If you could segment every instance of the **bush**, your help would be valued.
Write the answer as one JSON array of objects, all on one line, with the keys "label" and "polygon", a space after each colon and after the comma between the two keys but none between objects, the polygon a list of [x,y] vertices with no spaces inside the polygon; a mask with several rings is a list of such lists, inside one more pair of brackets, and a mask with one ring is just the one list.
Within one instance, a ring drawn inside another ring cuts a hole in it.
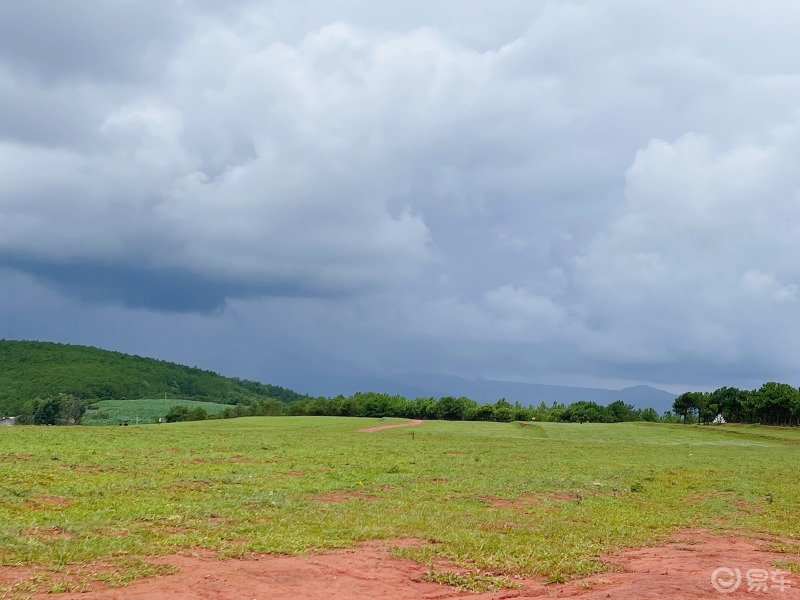
[{"label": "bush", "polygon": [[165,418],[166,422],[180,422],[189,420],[190,412],[186,406],[176,405],[170,408]]},{"label": "bush", "polygon": [[187,420],[195,421],[206,420],[209,418],[208,412],[202,407],[197,407],[189,412]]},{"label": "bush", "polygon": [[33,424],[40,425],[57,425],[61,423],[61,416],[63,408],[63,401],[61,397],[55,397],[40,401],[34,401]]},{"label": "bush", "polygon": [[175,405],[170,408],[165,418],[166,422],[200,421],[210,419],[209,414],[204,407],[198,407],[191,409],[182,405]]}]

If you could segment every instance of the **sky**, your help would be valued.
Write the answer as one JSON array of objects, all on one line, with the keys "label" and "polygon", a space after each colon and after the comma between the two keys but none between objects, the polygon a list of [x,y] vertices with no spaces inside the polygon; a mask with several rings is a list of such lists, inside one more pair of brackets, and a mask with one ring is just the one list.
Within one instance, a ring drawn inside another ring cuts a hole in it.
[{"label": "sky", "polygon": [[404,372],[436,372],[475,378],[612,387],[643,382],[674,391],[779,381],[800,385],[800,39],[800,4],[793,0],[492,0],[413,0],[389,4],[347,0],[82,0],[78,2],[0,2],[0,338],[80,343],[151,356],[296,388],[323,386],[332,375],[379,376]]}]

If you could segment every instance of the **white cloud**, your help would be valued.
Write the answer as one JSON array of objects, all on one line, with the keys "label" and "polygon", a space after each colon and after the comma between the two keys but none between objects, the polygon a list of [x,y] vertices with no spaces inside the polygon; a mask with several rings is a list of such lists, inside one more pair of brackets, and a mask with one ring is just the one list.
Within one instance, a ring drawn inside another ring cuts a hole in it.
[{"label": "white cloud", "polygon": [[726,146],[707,137],[689,133],[673,143],[655,140],[639,153],[627,173],[626,209],[616,221],[598,235],[578,262],[575,281],[580,287],[580,296],[605,333],[623,333],[617,340],[642,353],[642,360],[673,361],[689,356],[708,363],[750,361],[779,365],[788,370],[797,359],[800,346],[786,331],[795,331],[800,322],[793,306],[796,299],[800,270],[794,257],[800,252],[798,229],[800,213],[800,176],[792,163],[800,141],[800,130],[794,122],[753,135],[752,140]]},{"label": "white cloud", "polygon": [[[170,2],[157,9],[129,3],[91,13],[63,14],[64,23],[24,25],[44,9],[37,2],[6,12],[5,31],[19,29],[0,44],[0,258],[47,279],[29,263],[182,273],[219,288],[231,313],[246,305],[246,317],[321,347],[352,333],[348,360],[387,365],[409,363],[496,368],[504,346],[521,378],[537,377],[550,369],[655,381],[671,368],[689,381],[750,365],[765,372],[770,361],[788,373],[800,357],[800,321],[793,311],[799,286],[800,179],[795,163],[800,144],[800,74],[794,62],[798,5],[784,0],[648,3],[639,0],[520,2],[420,2],[380,8],[345,1],[260,3],[243,0],[222,4],[200,1]],[[49,26],[63,55],[46,55],[28,39],[44,36]],[[277,298],[306,295],[300,309]],[[75,38],[91,21],[99,25],[80,39]]]}]

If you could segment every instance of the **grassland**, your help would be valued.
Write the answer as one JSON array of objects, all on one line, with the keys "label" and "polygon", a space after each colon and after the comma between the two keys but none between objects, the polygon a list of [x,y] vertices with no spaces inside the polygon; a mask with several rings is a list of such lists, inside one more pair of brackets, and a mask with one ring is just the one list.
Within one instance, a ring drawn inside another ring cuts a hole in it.
[{"label": "grassland", "polygon": [[800,480],[797,476],[800,430],[734,426],[704,427],[639,423],[601,424],[427,422],[420,427],[363,434],[355,430],[392,420],[309,417],[268,417],[132,427],[17,427],[0,429],[0,564],[33,567],[30,579],[5,590],[6,595],[23,593],[35,585],[63,589],[48,579],[64,569],[77,573],[78,582],[104,578],[120,583],[154,572],[145,557],[204,547],[227,559],[253,552],[305,553],[364,540],[420,537],[439,544],[397,550],[423,563],[442,557],[493,580],[510,581],[516,575],[534,575],[557,581],[606,570],[599,554],[621,548],[659,543],[671,530],[688,526],[774,536],[794,565],[800,553]]},{"label": "grassland", "polygon": [[131,424],[140,424],[157,423],[159,418],[163,418],[172,406],[185,406],[191,410],[199,407],[205,409],[209,415],[214,415],[232,406],[227,404],[177,399],[156,398],[156,399],[122,400],[105,400],[97,402],[89,406],[81,421],[83,425],[117,425],[121,422],[127,422]]}]

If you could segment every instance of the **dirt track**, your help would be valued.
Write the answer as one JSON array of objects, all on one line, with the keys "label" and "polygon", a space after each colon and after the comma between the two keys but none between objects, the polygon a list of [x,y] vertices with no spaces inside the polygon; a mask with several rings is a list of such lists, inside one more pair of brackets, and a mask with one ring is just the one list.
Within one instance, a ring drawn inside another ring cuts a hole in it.
[{"label": "dirt track", "polygon": [[357,431],[360,433],[368,433],[397,428],[417,426],[421,425],[425,421],[416,419],[418,420],[412,420],[405,423],[385,425],[362,429]]},{"label": "dirt track", "polygon": [[[426,541],[413,539],[365,543],[355,548],[308,556],[264,556],[248,560],[217,561],[209,555],[179,555],[153,560],[179,567],[180,573],[136,582],[127,587],[61,595],[41,594],[39,598],[66,600],[155,600],[165,598],[172,600],[299,600],[352,600],[375,599],[408,600],[446,600],[459,597],[478,600],[527,599],[546,597],[573,598],[580,600],[619,599],[627,600],[739,598],[765,597],[792,600],[800,598],[800,584],[796,575],[775,569],[771,564],[774,560],[790,560],[790,556],[766,550],[762,542],[752,539],[713,535],[696,529],[677,533],[666,546],[628,550],[603,558],[612,567],[610,572],[563,584],[547,585],[537,580],[519,580],[521,587],[492,593],[468,594],[424,580],[427,566],[390,556],[390,547],[425,545]],[[742,584],[738,591],[727,595],[715,590],[711,582],[712,573],[720,566],[741,570]],[[770,574],[767,593],[748,590],[746,572],[759,568]],[[781,592],[775,581],[780,579],[786,582]]]}]

